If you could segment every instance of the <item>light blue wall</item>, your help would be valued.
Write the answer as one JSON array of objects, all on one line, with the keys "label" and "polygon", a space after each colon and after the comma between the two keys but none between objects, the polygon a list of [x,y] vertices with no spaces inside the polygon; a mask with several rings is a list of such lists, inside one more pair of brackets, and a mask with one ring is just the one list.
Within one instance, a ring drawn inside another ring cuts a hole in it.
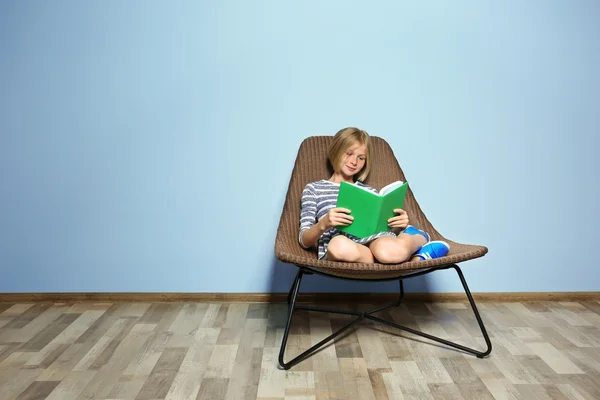
[{"label": "light blue wall", "polygon": [[[594,0],[568,1],[439,2],[263,1],[62,1],[5,1],[0,4],[0,292],[76,291],[251,292],[287,291],[295,268],[274,261],[274,237],[299,142],[309,135],[330,134],[351,124],[389,140],[424,211],[444,235],[459,242],[484,244],[491,249],[485,258],[464,263],[464,271],[473,292],[600,291],[598,190],[600,113],[600,3]],[[364,285],[310,278],[304,291],[388,291],[394,285]],[[409,291],[459,292],[459,281],[448,272],[409,284]]]}]

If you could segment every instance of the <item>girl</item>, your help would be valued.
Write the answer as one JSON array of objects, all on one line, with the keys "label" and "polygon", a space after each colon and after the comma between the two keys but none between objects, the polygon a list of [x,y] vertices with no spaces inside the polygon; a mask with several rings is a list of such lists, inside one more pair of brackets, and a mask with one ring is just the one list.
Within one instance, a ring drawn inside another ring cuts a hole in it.
[{"label": "girl", "polygon": [[447,243],[440,241],[430,241],[427,233],[409,225],[409,216],[404,209],[394,209],[396,215],[388,220],[389,231],[383,232],[361,239],[335,229],[340,225],[349,225],[353,218],[348,209],[335,207],[341,180],[364,187],[374,192],[378,191],[362,182],[370,172],[372,160],[369,136],[365,131],[350,126],[337,132],[328,149],[328,156],[334,171],[331,177],[307,184],[302,192],[299,237],[300,245],[305,248],[317,247],[319,259],[323,259],[347,262],[372,263],[401,263],[408,260],[413,261],[442,257],[448,253],[449,247]]}]

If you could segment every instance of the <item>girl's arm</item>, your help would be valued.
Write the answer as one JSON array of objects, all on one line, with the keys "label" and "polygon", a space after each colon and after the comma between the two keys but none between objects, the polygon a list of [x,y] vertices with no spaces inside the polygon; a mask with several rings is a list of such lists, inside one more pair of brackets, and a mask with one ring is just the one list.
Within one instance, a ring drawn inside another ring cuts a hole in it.
[{"label": "girl's arm", "polygon": [[299,236],[299,242],[302,247],[307,249],[315,245],[320,235],[325,231],[321,229],[321,224],[317,222],[317,209],[316,196],[310,185],[306,185],[302,193],[301,200],[300,225]]},{"label": "girl's arm", "polygon": [[301,232],[300,237],[300,243],[302,247],[307,248],[312,247],[316,245],[320,236],[324,233],[327,228],[323,223],[324,219],[323,219],[318,222],[307,229]]},{"label": "girl's arm", "polygon": [[352,222],[353,217],[349,215],[350,210],[343,208],[331,208],[328,212],[321,220],[317,221],[317,197],[311,186],[307,185],[302,192],[301,203],[300,226],[299,233],[299,242],[302,247],[307,249],[316,245],[320,236],[328,229],[340,225],[348,225]]}]

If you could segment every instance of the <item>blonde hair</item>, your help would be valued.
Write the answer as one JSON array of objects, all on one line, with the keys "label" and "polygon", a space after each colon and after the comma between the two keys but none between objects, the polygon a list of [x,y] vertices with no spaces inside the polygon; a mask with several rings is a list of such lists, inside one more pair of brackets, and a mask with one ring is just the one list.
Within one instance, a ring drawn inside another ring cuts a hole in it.
[{"label": "blonde hair", "polygon": [[335,172],[338,172],[343,161],[344,156],[347,149],[357,143],[365,145],[366,149],[366,157],[365,164],[357,176],[357,180],[364,181],[370,172],[372,155],[368,132],[351,126],[340,130],[336,133],[328,148],[328,158]]}]

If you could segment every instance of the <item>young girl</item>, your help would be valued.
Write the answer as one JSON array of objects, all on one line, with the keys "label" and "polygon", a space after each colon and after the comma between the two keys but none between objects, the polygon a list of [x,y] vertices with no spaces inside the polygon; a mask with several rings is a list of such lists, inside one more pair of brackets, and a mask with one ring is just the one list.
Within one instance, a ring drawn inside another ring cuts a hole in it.
[{"label": "young girl", "polygon": [[364,131],[350,126],[337,132],[328,149],[328,156],[334,170],[333,174],[329,179],[308,183],[302,192],[299,237],[300,245],[305,248],[317,247],[319,259],[323,259],[347,262],[372,263],[397,263],[441,257],[448,253],[449,247],[447,243],[440,241],[430,241],[427,233],[409,225],[409,216],[404,209],[394,209],[396,215],[388,220],[389,231],[383,232],[364,238],[359,238],[336,229],[340,225],[349,225],[353,218],[347,208],[335,208],[341,180],[378,192],[362,182],[369,174],[372,163],[371,149],[368,134]]}]

